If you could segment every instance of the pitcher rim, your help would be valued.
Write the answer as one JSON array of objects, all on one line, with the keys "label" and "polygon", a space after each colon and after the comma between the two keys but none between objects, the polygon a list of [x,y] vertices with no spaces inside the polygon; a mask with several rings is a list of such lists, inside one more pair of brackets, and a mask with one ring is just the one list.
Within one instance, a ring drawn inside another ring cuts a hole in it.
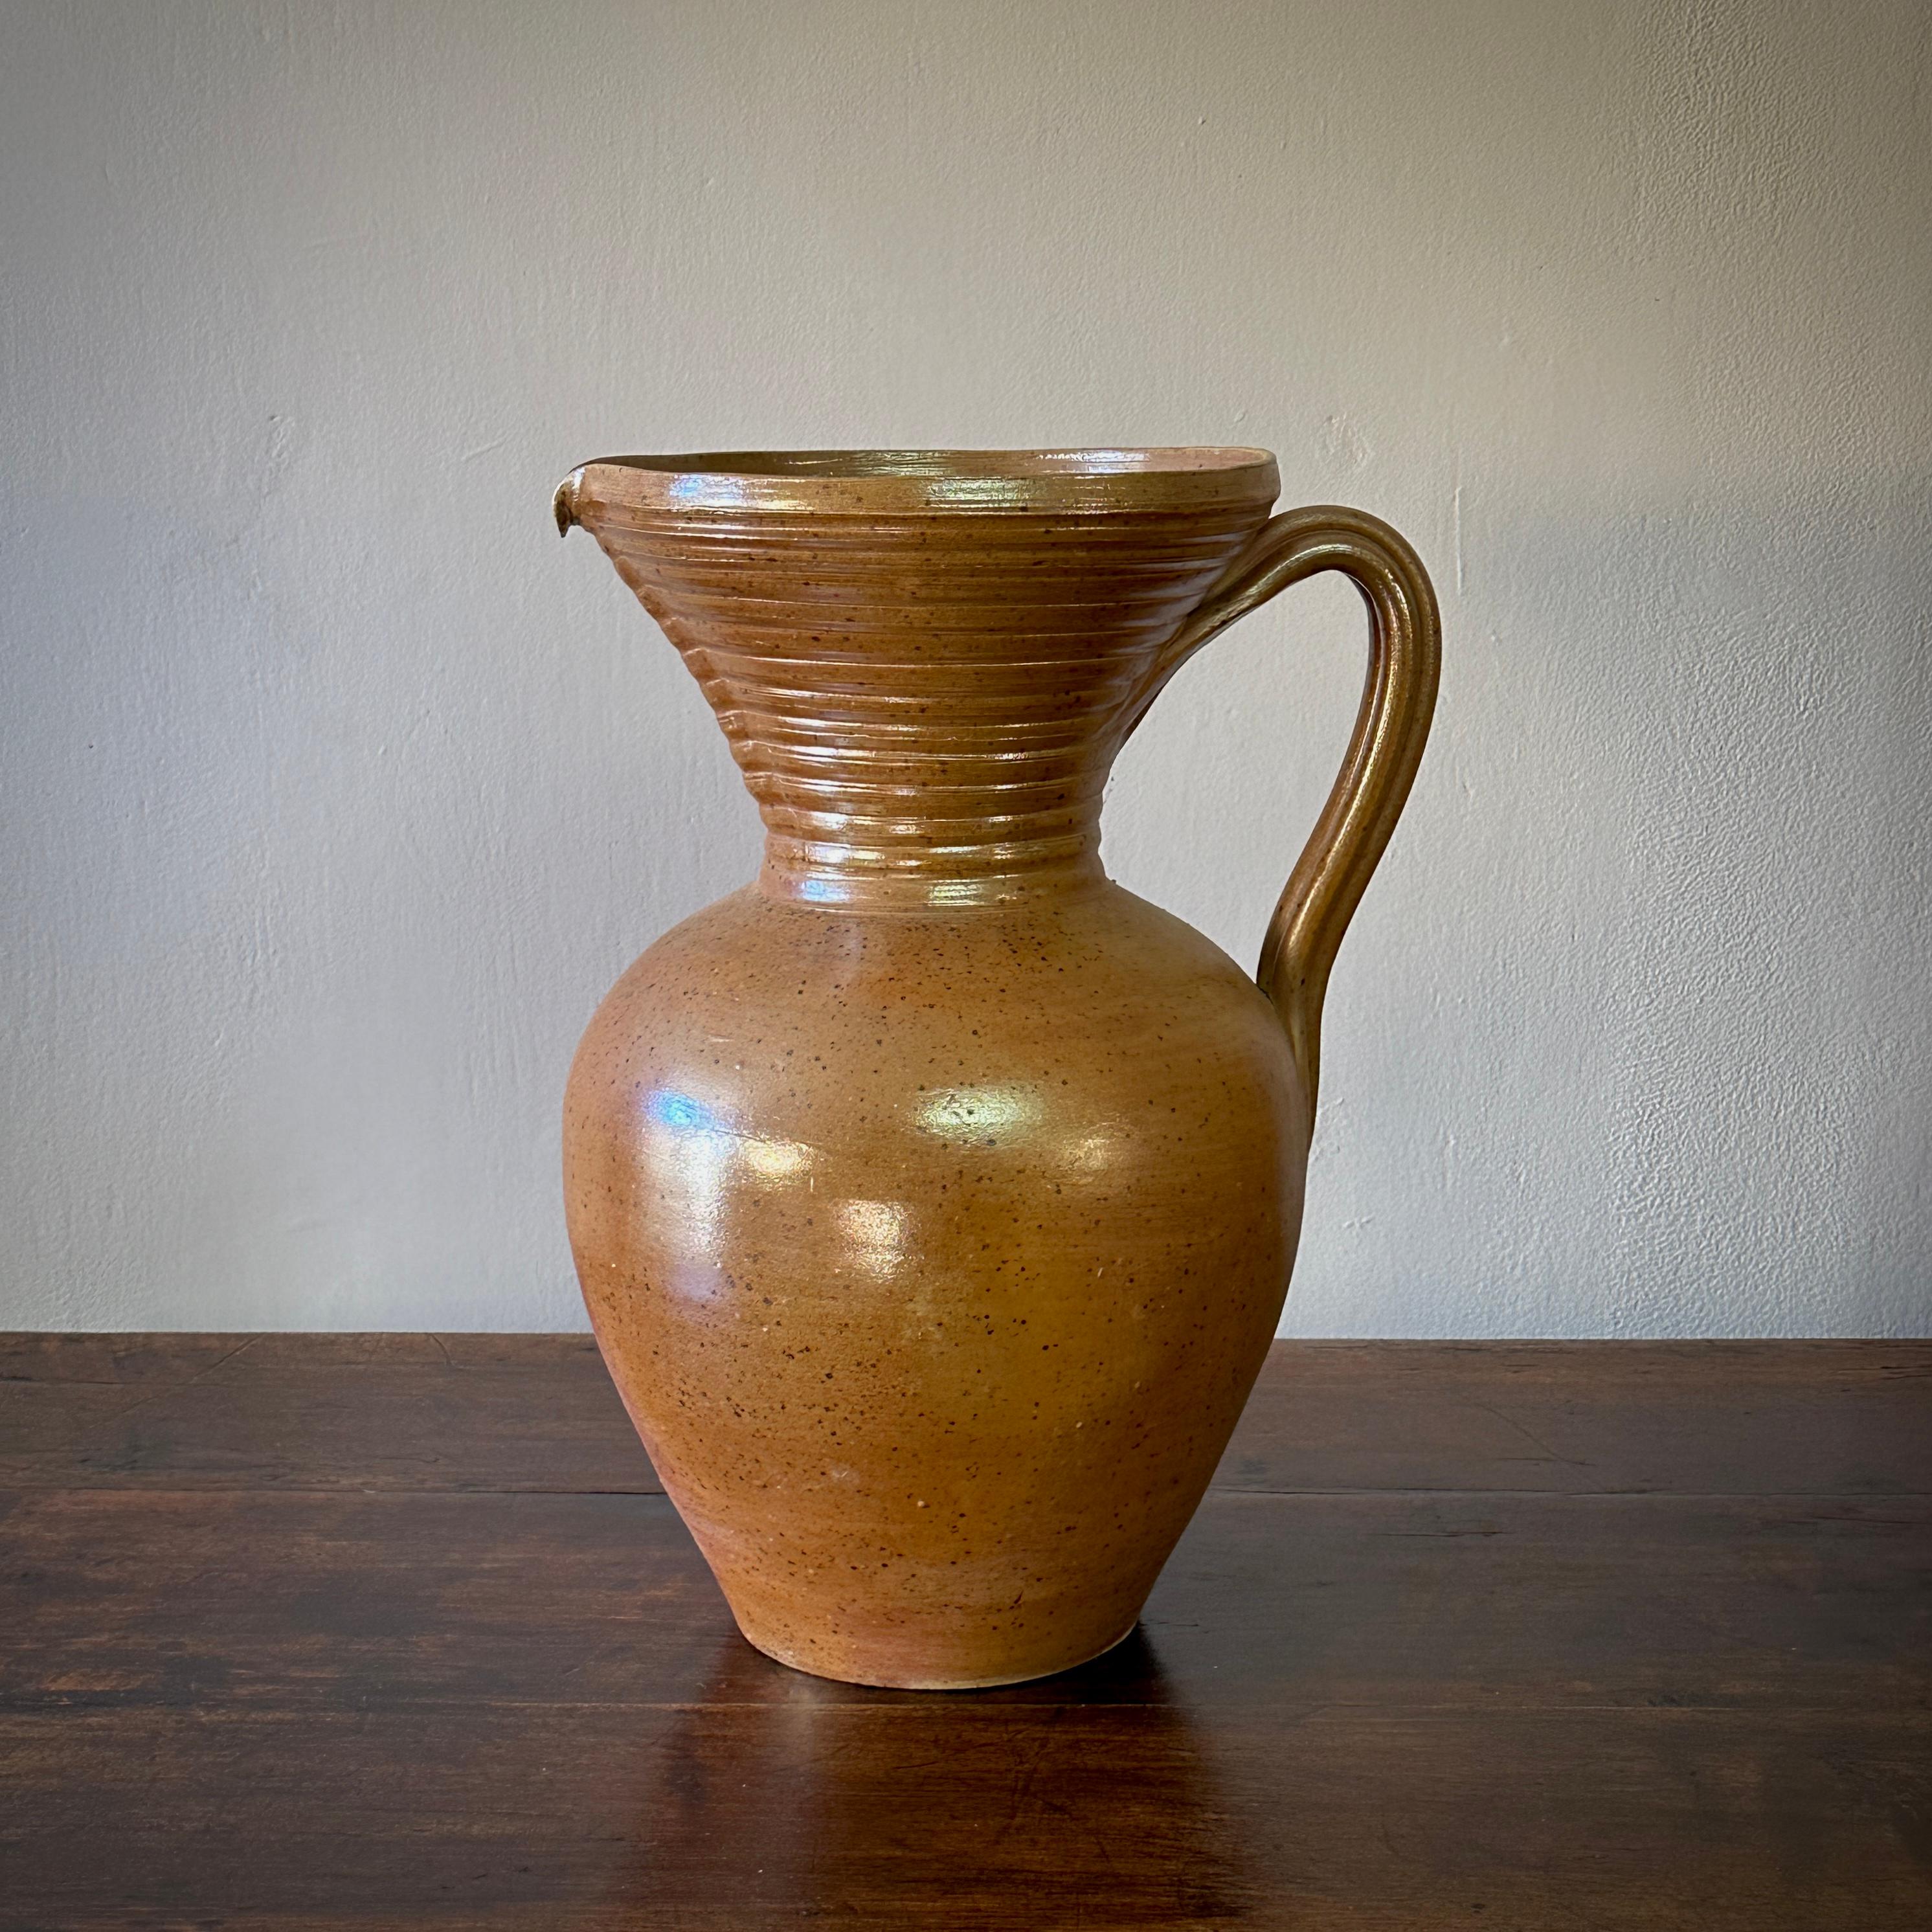
[{"label": "pitcher rim", "polygon": [[566,531],[592,501],[598,506],[652,510],[758,509],[857,514],[965,510],[1024,512],[1189,511],[1235,503],[1271,503],[1280,489],[1276,458],[1264,449],[1215,445],[983,449],[788,449],[604,456],[578,466],[557,488],[554,506],[560,529]]}]

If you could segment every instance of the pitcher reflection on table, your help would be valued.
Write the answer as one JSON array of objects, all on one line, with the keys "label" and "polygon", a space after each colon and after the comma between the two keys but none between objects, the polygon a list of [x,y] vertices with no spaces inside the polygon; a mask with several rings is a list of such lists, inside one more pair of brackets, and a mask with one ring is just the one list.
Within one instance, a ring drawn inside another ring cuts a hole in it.
[{"label": "pitcher reflection on table", "polygon": [[1214,1714],[1194,1708],[1138,1631],[1102,1659],[1051,1688],[1052,1721],[1040,1724],[1024,1689],[972,1705],[930,1700],[878,1725],[876,1706],[844,1687],[774,1672],[734,1636],[718,1649],[700,1693],[630,1739],[608,1767],[612,1807],[598,1842],[626,1850],[608,1901],[615,1924],[658,1924],[686,1912],[694,1924],[761,1924],[824,1918],[864,1922],[884,1898],[890,1922],[1018,1925],[1039,1932],[1096,1924],[1096,1870],[1069,1844],[1103,1848],[1102,1924],[1194,1927],[1241,1923],[1264,1888],[1249,1840],[1256,1822],[1222,1769]]},{"label": "pitcher reflection on table", "polygon": [[[559,525],[587,527],[701,682],[766,823],[760,878],[665,934],[622,976],[584,1036],[566,1094],[566,1192],[573,1250],[601,1348],[646,1448],[752,1644],[800,1670],[869,1684],[955,1688],[1022,1680],[1075,1666],[1120,1640],[1206,1486],[1274,1332],[1293,1263],[1316,1082],[1322,998],[1337,946],[1407,796],[1434,704],[1438,620],[1426,574],[1400,536],[1362,512],[1324,507],[1270,518],[1276,466],[1256,450],[1169,449],[1012,452],[822,452],[611,458],[575,470],[556,492]],[[1256,981],[1197,932],[1110,882],[1100,862],[1100,798],[1112,760],[1172,672],[1220,629],[1288,584],[1330,568],[1355,581],[1370,611],[1370,674],[1342,776],[1275,914]]]}]

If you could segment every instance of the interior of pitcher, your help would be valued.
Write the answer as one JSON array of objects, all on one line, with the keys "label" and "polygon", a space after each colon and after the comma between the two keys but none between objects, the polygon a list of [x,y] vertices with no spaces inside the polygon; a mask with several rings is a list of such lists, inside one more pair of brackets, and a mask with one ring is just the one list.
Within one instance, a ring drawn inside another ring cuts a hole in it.
[{"label": "interior of pitcher", "polygon": [[884,477],[934,478],[1076,477],[1237,470],[1268,465],[1272,460],[1268,452],[1247,447],[1162,447],[1009,449],[873,449],[724,452],[614,456],[598,459],[602,464],[673,475],[738,476],[752,477],[848,478]]}]

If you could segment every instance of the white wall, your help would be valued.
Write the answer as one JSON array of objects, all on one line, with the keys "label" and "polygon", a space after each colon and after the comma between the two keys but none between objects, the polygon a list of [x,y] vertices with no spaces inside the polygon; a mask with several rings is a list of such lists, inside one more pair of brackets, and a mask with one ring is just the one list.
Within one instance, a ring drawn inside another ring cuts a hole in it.
[{"label": "white wall", "polygon": [[[1401,525],[1436,569],[1448,628],[1438,730],[1405,827],[1343,952],[1329,1009],[1323,1107],[1293,1331],[1437,1336],[1926,1332],[1932,1301],[1928,468],[1932,467],[1932,11],[1920,0],[696,0],[690,4],[47,0],[0,9],[4,891],[0,1325],[104,1328],[577,1326],[555,1178],[558,1095],[575,1035],[610,979],[659,930],[751,874],[758,825],[698,693],[591,545],[556,543],[548,491],[572,462],[613,449],[800,444],[1244,441],[1278,450],[1291,499],[1354,500]],[[1346,734],[1363,647],[1351,592],[1298,591],[1208,652],[1170,692],[1118,772],[1106,848],[1115,874],[1249,958]]]}]

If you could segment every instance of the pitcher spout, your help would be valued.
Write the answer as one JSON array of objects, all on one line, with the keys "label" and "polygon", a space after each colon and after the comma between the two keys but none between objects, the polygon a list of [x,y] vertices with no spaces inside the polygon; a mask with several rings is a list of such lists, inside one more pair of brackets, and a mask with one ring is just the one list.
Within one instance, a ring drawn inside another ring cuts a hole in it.
[{"label": "pitcher spout", "polygon": [[575,493],[584,470],[581,465],[562,479],[554,492],[552,508],[560,536],[566,536],[578,521],[575,506]]}]

